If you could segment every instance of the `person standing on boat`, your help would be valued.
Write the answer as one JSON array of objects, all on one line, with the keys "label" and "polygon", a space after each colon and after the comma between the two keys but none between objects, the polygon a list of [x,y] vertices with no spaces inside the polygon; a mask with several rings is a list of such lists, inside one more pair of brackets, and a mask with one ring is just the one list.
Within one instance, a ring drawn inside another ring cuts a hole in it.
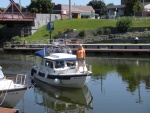
[{"label": "person standing on boat", "polygon": [[76,53],[77,57],[78,65],[78,71],[80,66],[82,63],[83,71],[84,73],[84,68],[85,62],[84,64],[85,60],[84,62],[85,58],[86,54],[85,55],[85,50],[81,44],[80,44],[78,48]]}]

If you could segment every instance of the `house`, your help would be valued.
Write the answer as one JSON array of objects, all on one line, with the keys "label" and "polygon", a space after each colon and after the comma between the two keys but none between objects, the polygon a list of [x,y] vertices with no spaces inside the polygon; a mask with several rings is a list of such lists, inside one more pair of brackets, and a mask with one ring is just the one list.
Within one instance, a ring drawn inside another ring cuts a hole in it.
[{"label": "house", "polygon": [[[73,5],[72,4],[71,9],[72,18],[95,18],[95,10],[91,7],[93,6],[89,6],[77,5]],[[55,4],[53,10],[53,14],[60,14],[61,15],[61,19],[68,19],[69,17],[69,11],[70,13],[69,9],[69,5],[57,4]]]},{"label": "house", "polygon": [[116,19],[114,18],[124,16],[124,11],[125,5],[116,5],[114,6],[107,6],[108,12],[108,17],[107,15],[108,19]]},{"label": "house", "polygon": [[[114,18],[118,17],[124,16],[124,10],[126,6],[124,5],[129,1],[127,0],[121,0],[121,5],[107,6],[108,10],[108,17],[107,15],[108,19],[116,19]],[[150,16],[150,2],[147,1],[149,0],[141,0],[141,2],[144,6],[144,10],[143,11],[139,11],[135,12],[135,15],[133,16],[137,16],[142,17],[140,16],[145,17]]]}]

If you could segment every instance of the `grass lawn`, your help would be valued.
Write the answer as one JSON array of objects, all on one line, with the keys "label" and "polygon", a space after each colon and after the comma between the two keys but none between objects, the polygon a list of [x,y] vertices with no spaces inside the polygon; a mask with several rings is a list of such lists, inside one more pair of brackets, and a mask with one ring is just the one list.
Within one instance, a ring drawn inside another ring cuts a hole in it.
[{"label": "grass lawn", "polygon": [[[111,19],[113,20],[109,19],[74,19],[70,20],[68,19],[66,20],[58,20],[54,21],[54,31],[52,31],[52,35],[51,36],[53,37],[57,35],[58,33],[58,31],[60,31],[64,32],[66,28],[72,29],[76,29],[76,31],[85,30],[93,29],[106,26],[110,26],[115,27],[116,25],[117,20]],[[43,40],[48,39],[50,38],[50,34],[49,31],[46,30],[46,25],[36,31],[34,34],[28,37],[25,37],[25,39],[30,41],[31,40]],[[150,18],[133,18],[133,27],[149,27],[150,25]]]}]

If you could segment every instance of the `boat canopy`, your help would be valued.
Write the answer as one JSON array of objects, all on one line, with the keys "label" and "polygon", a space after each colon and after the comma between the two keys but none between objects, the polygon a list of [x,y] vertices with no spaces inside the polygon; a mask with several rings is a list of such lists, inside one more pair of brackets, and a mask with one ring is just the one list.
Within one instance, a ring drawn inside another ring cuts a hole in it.
[{"label": "boat canopy", "polygon": [[37,56],[42,57],[43,57],[49,53],[43,49],[43,50],[36,51],[34,54]]},{"label": "boat canopy", "polygon": [[0,79],[4,78],[4,75],[2,71],[2,67],[0,65]]}]

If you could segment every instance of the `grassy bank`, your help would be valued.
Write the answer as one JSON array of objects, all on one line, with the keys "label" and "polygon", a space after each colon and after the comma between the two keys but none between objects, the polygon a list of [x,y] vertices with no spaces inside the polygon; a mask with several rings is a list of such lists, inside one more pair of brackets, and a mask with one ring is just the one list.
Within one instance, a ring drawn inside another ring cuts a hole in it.
[{"label": "grassy bank", "polygon": [[[52,31],[52,37],[56,36],[58,33],[58,31],[64,32],[66,28],[67,29],[76,29],[76,31],[85,30],[93,29],[106,26],[110,26],[115,27],[116,25],[117,20],[100,19],[74,19],[70,20],[58,20],[54,21],[54,31]],[[27,41],[28,40],[39,40],[48,39],[50,38],[50,34],[49,31],[46,31],[46,26],[43,26],[43,27],[37,30],[37,32],[36,32],[32,35],[28,37],[25,37]],[[133,27],[149,27],[150,25],[150,18],[133,18]]]}]

